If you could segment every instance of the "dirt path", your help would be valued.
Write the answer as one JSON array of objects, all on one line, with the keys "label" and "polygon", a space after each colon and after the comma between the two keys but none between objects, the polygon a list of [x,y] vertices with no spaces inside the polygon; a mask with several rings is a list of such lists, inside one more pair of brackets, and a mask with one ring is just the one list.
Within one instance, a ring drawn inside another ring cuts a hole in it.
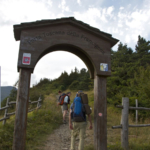
[{"label": "dirt path", "polygon": [[[40,148],[40,150],[70,150],[71,136],[68,122],[67,124],[63,124],[50,135],[49,136],[45,142],[43,147]],[[89,144],[93,143],[93,130],[89,130],[88,127],[90,126],[87,126],[87,129],[85,139],[85,145],[91,145]],[[79,139],[77,136],[76,143],[76,150],[78,145]]]}]

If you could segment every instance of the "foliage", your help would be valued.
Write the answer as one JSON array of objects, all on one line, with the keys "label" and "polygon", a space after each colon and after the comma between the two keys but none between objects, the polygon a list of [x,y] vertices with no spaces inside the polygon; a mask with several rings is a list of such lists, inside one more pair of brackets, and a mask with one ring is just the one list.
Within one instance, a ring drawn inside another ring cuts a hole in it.
[{"label": "foliage", "polygon": [[82,90],[89,90],[93,88],[93,82],[91,78],[90,80],[89,72],[84,68],[79,71],[76,67],[73,72],[73,69],[69,75],[65,70],[57,79],[51,80],[46,78],[42,79],[40,79],[39,83],[35,84],[30,90],[30,99],[31,101],[35,100],[34,101],[38,99],[41,94],[42,98],[43,99],[44,99],[44,95],[47,95],[51,93],[56,93],[59,91],[57,90],[65,91],[67,89],[74,90],[78,91],[79,89]]},{"label": "foliage", "polygon": [[[111,51],[112,69],[112,76],[108,78],[107,85],[107,90],[108,104],[119,105],[121,104],[121,101],[122,97],[129,97],[130,101],[130,106],[135,106],[135,99],[138,99],[139,103],[139,106],[144,107],[150,107],[150,96],[149,92],[150,86],[150,41],[146,41],[143,37],[139,36],[138,39],[137,44],[135,47],[135,51],[134,51],[125,44],[119,43],[117,51]],[[142,118],[144,119],[147,115],[148,114],[141,111],[140,110],[140,115],[139,119]],[[131,111],[132,114],[136,111]]]},{"label": "foliage", "polygon": [[[125,44],[124,44],[120,42],[116,51],[111,50],[111,66],[112,76],[108,77],[107,80],[107,100],[108,104],[119,105],[121,104],[122,97],[129,97],[131,106],[136,105],[134,104],[135,99],[139,99],[139,106],[144,107],[150,107],[150,96],[149,92],[150,86],[150,82],[149,78],[150,74],[150,41],[146,41],[143,37],[139,36],[138,35],[138,40],[136,45],[135,46],[135,50],[133,50]],[[65,71],[61,73],[60,77],[56,79],[52,80],[48,79],[42,79],[35,85],[31,88],[30,93],[30,99],[33,100],[37,100],[39,96],[40,95],[44,96],[49,94],[53,92],[53,93],[57,93],[59,89],[60,90],[64,91],[67,89],[77,91],[80,89],[85,91],[93,89],[94,85],[93,81],[94,80],[90,79],[89,72],[84,68],[80,70],[76,69],[72,70],[70,74],[69,74]],[[144,119],[147,115],[148,114],[141,111],[139,119],[142,118]],[[130,112],[134,114],[133,110]]]},{"label": "foliage", "polygon": [[3,127],[4,126],[0,125],[0,149],[3,150],[10,150],[12,147],[13,138],[13,134],[14,126],[13,127],[14,122],[12,119],[9,124],[7,124]]},{"label": "foliage", "polygon": [[[121,104],[122,97],[129,97],[130,102],[130,106],[135,106],[135,99],[138,99],[140,107],[150,107],[150,91],[149,93],[150,85],[150,41],[146,41],[143,37],[139,36],[137,43],[134,51],[125,44],[119,43],[117,51],[111,51],[111,62],[112,76],[107,78],[107,97],[108,107],[107,112],[108,116],[107,120],[108,132],[108,145],[107,149],[116,150],[121,150],[120,135],[120,130],[115,130],[111,129],[111,126],[120,124],[120,118],[121,110],[117,109],[113,106]],[[90,79],[89,72],[84,68],[79,71],[76,67],[70,74],[65,71],[61,74],[59,78],[52,80],[46,78],[42,79],[30,89],[30,101],[37,101],[40,95],[44,101],[43,104],[42,109],[29,114],[28,116],[27,137],[27,141],[26,145],[28,150],[36,148],[32,146],[35,145],[39,146],[39,139],[44,141],[44,135],[51,133],[53,129],[57,127],[60,123],[61,113],[59,108],[58,111],[55,105],[56,99],[53,94],[55,94],[60,90],[66,92],[68,88],[68,90],[73,90],[73,98],[76,92],[80,89],[84,91],[88,94],[89,98],[89,103],[94,111],[94,100],[93,81],[94,80]],[[139,129],[129,129],[130,135],[134,135],[139,138],[135,138],[137,139],[130,138],[129,145],[130,149],[134,149],[138,150],[143,149],[150,149],[150,147],[147,139],[148,135],[148,128]],[[10,123],[4,126],[5,127],[0,126],[0,149],[11,149],[12,143],[14,125],[14,117],[7,122]],[[148,112],[143,111],[139,111],[139,120],[143,121],[148,120],[149,115]],[[130,122],[134,121],[133,119],[136,111],[130,111]],[[16,98],[16,91],[12,91],[10,95],[14,102]],[[84,148],[87,150],[94,149],[92,144]],[[52,95],[51,96],[53,100],[49,102],[48,95]],[[1,106],[5,106],[6,102]]]}]

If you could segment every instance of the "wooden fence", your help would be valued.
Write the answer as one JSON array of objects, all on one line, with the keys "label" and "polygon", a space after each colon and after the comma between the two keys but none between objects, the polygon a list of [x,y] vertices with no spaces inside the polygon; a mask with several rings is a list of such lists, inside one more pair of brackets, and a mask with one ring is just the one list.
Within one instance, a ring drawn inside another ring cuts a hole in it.
[{"label": "wooden fence", "polygon": [[129,109],[132,110],[146,110],[150,111],[150,108],[139,107],[138,108],[136,103],[136,107],[130,107],[129,104],[129,98],[125,97],[123,97],[122,100],[122,106],[118,105],[115,107],[120,108],[122,109],[121,124],[121,125],[116,126],[112,126],[112,129],[116,129],[120,128],[122,129],[121,132],[121,144],[123,149],[128,150],[129,146],[128,137],[128,128],[131,127],[146,127],[150,126],[150,124],[131,125],[128,124],[128,119]]},{"label": "wooden fence", "polygon": [[[9,103],[9,98],[7,98],[6,105],[6,106],[1,108],[0,111],[3,110],[5,110],[4,117],[0,119],[0,121],[3,121],[3,126],[6,122],[6,120],[10,118],[10,116],[15,114],[17,112],[14,112],[8,113],[8,109],[12,107],[13,104],[16,104],[16,101],[10,101]],[[36,101],[30,101],[29,99],[29,104],[33,104],[37,103],[37,107],[32,109],[28,109],[28,113],[34,111],[36,109],[42,108],[41,107],[41,103],[39,103],[43,100],[39,97],[40,98]]]}]

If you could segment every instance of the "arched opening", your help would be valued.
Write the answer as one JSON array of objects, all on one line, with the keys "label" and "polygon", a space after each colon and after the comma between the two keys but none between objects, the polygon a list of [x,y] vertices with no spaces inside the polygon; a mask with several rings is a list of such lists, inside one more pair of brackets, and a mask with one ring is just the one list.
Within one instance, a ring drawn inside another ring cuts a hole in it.
[{"label": "arched opening", "polygon": [[48,48],[42,53],[41,54],[38,59],[36,63],[36,65],[38,61],[45,55],[52,52],[60,50],[62,51],[66,51],[71,53],[77,56],[84,62],[87,67],[89,71],[90,75],[91,78],[94,79],[94,65],[91,60],[87,53],[80,48],[76,46],[68,44],[61,44],[57,45],[54,45]]},{"label": "arched opening", "polygon": [[56,50],[58,51],[54,51],[47,54],[42,57],[39,60],[34,68],[34,72],[31,74],[31,78],[30,87],[32,87],[37,84],[40,80],[45,79],[45,78],[51,80],[51,81],[56,79],[60,77],[62,73],[66,72],[70,77],[71,72],[72,73],[76,71],[74,70],[77,69],[77,72],[80,73],[82,69],[85,69],[89,74],[89,71],[87,67],[83,61],[82,59],[81,59],[77,56],[67,51],[61,50]]}]

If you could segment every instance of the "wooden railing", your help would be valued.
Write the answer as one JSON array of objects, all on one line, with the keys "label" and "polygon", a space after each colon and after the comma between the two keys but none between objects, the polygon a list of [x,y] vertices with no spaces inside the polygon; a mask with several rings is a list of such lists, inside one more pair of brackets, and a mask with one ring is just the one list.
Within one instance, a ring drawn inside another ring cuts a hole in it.
[{"label": "wooden railing", "polygon": [[136,104],[136,107],[130,107],[129,104],[129,98],[125,97],[123,97],[122,100],[122,106],[118,105],[115,107],[120,108],[122,109],[121,124],[122,125],[112,126],[112,130],[113,129],[121,128],[122,129],[121,132],[121,144],[123,149],[127,150],[128,148],[128,128],[131,127],[146,127],[150,126],[150,124],[131,125],[128,124],[128,119],[129,109],[132,110],[146,110],[150,111],[150,108],[139,107],[138,108]]},{"label": "wooden railing", "polygon": [[[0,121],[3,121],[3,126],[6,122],[6,120],[10,118],[10,116],[15,114],[17,112],[14,112],[8,113],[8,109],[12,107],[13,104],[16,104],[16,101],[10,101],[9,103],[9,98],[7,98],[6,105],[6,106],[1,108],[0,111],[5,110],[4,117],[0,119]],[[29,104],[32,104],[30,105],[35,104],[37,103],[37,107],[32,109],[28,109],[28,113],[40,108],[41,108],[41,103],[39,103],[43,100],[39,97],[40,98],[36,101],[30,101],[29,99]]]}]

